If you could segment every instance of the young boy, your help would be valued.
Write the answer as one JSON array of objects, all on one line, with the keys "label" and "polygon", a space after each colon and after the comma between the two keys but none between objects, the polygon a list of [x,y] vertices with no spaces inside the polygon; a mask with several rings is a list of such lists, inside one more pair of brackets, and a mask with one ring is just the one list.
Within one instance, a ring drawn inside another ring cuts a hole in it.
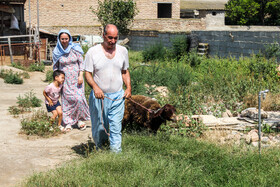
[{"label": "young boy", "polygon": [[61,125],[62,119],[62,109],[59,100],[61,89],[65,78],[65,74],[64,72],[60,70],[57,70],[53,72],[53,82],[46,87],[43,92],[43,94],[45,97],[45,101],[46,107],[48,112],[52,112],[53,116],[51,118],[52,121],[54,121],[58,115],[58,126],[61,131],[64,131],[64,127]]}]

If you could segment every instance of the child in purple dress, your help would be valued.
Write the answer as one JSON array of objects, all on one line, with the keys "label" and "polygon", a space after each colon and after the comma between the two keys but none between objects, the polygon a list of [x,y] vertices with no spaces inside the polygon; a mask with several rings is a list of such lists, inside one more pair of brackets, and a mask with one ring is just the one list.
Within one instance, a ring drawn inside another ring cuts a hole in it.
[{"label": "child in purple dress", "polygon": [[63,71],[57,70],[53,72],[53,82],[46,87],[43,92],[43,94],[45,97],[45,101],[46,107],[48,112],[52,112],[53,116],[51,117],[51,121],[54,121],[58,115],[58,126],[61,131],[64,131],[64,127],[61,125],[62,119],[62,109],[59,100],[60,94],[65,77],[65,75]]}]

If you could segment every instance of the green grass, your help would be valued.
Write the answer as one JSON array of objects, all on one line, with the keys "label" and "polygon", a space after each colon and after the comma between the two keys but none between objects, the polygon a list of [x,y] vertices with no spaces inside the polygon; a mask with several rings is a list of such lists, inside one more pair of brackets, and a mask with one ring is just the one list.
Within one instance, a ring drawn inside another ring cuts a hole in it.
[{"label": "green grass", "polygon": [[264,151],[260,159],[256,150],[243,150],[239,148],[233,148],[219,147],[213,144],[198,141],[194,139],[164,135],[151,136],[143,135],[132,135],[124,134],[123,141],[123,152],[120,154],[113,154],[106,151],[93,153],[87,158],[73,161],[55,170],[52,170],[46,173],[38,173],[27,179],[24,185],[29,187],[34,186],[278,186],[280,181],[279,159],[280,153],[276,150],[268,150]]}]

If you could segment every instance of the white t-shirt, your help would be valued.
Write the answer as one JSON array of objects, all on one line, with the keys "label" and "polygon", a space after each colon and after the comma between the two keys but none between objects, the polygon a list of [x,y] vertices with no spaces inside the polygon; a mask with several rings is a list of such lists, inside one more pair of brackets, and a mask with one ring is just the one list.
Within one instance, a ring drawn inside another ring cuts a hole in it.
[{"label": "white t-shirt", "polygon": [[99,44],[95,46],[90,48],[86,54],[84,64],[85,62],[85,71],[87,71],[93,73],[93,78],[96,83],[101,89],[104,93],[112,93],[120,91],[123,87],[122,70],[126,70],[129,66],[128,56],[128,52],[126,48],[122,46],[118,45],[116,45],[116,51],[115,56],[111,59],[107,58],[105,55],[101,44]]}]

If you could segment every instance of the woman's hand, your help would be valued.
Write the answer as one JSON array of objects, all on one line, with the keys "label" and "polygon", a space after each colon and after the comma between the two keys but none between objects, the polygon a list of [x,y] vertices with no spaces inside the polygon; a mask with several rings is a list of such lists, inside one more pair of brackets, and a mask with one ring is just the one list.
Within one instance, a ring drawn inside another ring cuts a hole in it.
[{"label": "woman's hand", "polygon": [[80,71],[79,74],[78,81],[78,85],[81,85],[83,82],[83,71]]},{"label": "woman's hand", "polygon": [[78,79],[78,83],[80,86],[83,82],[83,76],[79,76]]}]

